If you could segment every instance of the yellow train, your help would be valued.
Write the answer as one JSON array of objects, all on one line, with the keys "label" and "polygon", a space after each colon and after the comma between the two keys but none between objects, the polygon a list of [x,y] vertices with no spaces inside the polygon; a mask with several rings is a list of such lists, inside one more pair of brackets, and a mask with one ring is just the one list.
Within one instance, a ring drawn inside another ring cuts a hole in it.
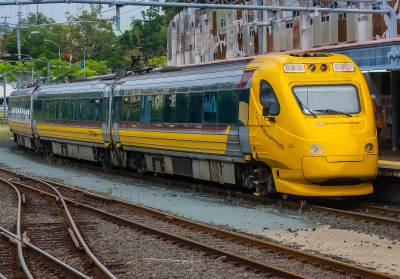
[{"label": "yellow train", "polygon": [[226,184],[234,184],[256,191],[308,196],[323,196],[336,197],[372,194],[373,188],[370,181],[377,175],[378,150],[373,110],[369,91],[363,76],[357,66],[347,56],[325,53],[298,53],[262,56],[246,60],[164,69],[144,75],[134,75],[119,79],[101,79],[69,84],[48,85],[13,92],[10,97],[9,126],[19,144],[45,152],[133,169],[139,172],[152,172],[181,175]]}]

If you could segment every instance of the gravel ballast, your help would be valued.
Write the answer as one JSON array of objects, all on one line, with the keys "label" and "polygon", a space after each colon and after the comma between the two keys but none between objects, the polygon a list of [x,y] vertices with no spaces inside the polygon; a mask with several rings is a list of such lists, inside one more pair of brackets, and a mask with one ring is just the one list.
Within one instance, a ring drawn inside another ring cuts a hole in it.
[{"label": "gravel ballast", "polygon": [[32,158],[22,149],[9,142],[2,142],[0,146],[0,164],[27,173],[59,180],[71,185],[100,192],[126,200],[162,210],[188,218],[223,226],[248,233],[263,236],[275,241],[309,251],[314,251],[333,258],[350,262],[391,274],[400,277],[400,230],[397,240],[394,236],[389,239],[381,235],[368,232],[362,232],[344,227],[328,226],[322,223],[318,222],[318,218],[308,218],[307,214],[295,213],[266,206],[259,206],[255,207],[232,204],[222,199],[199,196],[196,192],[174,190],[158,185],[148,185],[148,182],[139,181],[132,179],[112,177],[108,175],[100,176],[81,169],[76,169],[62,165],[52,165],[39,158]]}]

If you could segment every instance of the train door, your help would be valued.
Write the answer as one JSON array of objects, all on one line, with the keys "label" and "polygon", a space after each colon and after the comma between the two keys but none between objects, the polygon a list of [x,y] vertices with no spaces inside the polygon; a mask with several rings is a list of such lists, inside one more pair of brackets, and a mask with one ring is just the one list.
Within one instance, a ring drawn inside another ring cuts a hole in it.
[{"label": "train door", "polygon": [[283,160],[285,148],[284,141],[285,136],[282,132],[281,113],[281,104],[278,98],[274,87],[268,79],[258,76],[253,79],[253,84],[251,90],[251,97],[249,121],[252,157],[258,162],[257,168],[253,171],[255,174],[255,179],[253,182],[258,186],[263,186],[257,188],[263,191],[275,192],[272,171],[274,167],[280,166]]}]

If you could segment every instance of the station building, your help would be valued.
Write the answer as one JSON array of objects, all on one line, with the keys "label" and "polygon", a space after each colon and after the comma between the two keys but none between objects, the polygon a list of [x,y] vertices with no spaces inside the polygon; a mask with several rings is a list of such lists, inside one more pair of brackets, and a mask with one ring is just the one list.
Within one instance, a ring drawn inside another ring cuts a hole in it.
[{"label": "station building", "polygon": [[[168,66],[175,66],[192,64],[281,52],[292,51],[325,51],[345,54],[352,58],[364,73],[371,92],[377,96],[377,102],[380,106],[384,122],[380,137],[381,144],[394,151],[398,151],[399,143],[400,111],[400,38],[388,39],[388,18],[381,14],[330,13],[287,11],[272,12],[268,11],[236,10],[220,10],[198,9],[189,8],[176,15],[170,23],[168,31]],[[338,2],[329,0],[314,0],[306,1],[302,0],[289,4],[304,7],[308,4],[315,8],[322,7],[338,8]],[[265,0],[246,0],[247,5],[257,5],[280,6],[285,5],[285,1]],[[347,7],[352,8],[358,4],[357,8],[378,9],[380,4],[371,4],[347,1]],[[396,14],[400,14],[397,2],[388,2]],[[397,29],[400,30],[400,21],[397,21]]]}]

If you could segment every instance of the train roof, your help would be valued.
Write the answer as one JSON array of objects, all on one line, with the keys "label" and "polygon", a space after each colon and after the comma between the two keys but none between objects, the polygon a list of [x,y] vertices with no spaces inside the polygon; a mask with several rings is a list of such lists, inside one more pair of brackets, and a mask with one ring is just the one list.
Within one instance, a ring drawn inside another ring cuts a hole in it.
[{"label": "train roof", "polygon": [[18,89],[11,92],[10,97],[19,96],[25,96],[30,95],[28,96],[32,95],[32,93],[35,89],[37,87],[29,87],[31,88]]},{"label": "train roof", "polygon": [[80,93],[78,94],[87,93],[104,93],[106,89],[110,87],[116,80],[110,80],[108,79],[104,80],[100,79],[98,80],[84,81],[80,82],[66,83],[55,84],[45,85],[40,86],[36,91],[38,95],[43,95],[66,94],[71,94]]},{"label": "train roof", "polygon": [[256,70],[260,68],[270,69],[274,63],[275,64],[282,65],[288,63],[318,63],[322,61],[322,60],[327,63],[334,62],[348,62],[352,60],[348,57],[341,54],[328,53],[324,52],[299,52],[295,53],[284,53],[265,55],[256,57],[250,62],[245,66],[245,71],[252,71]]},{"label": "train roof", "polygon": [[130,76],[123,78],[117,82],[120,86],[121,90],[156,88],[201,87],[230,84],[233,86],[237,85],[240,81],[243,74],[243,68],[250,62],[247,60],[245,61],[231,62],[209,65],[202,65],[190,67],[172,67],[166,71],[162,69],[159,71],[155,71],[145,75]]}]

